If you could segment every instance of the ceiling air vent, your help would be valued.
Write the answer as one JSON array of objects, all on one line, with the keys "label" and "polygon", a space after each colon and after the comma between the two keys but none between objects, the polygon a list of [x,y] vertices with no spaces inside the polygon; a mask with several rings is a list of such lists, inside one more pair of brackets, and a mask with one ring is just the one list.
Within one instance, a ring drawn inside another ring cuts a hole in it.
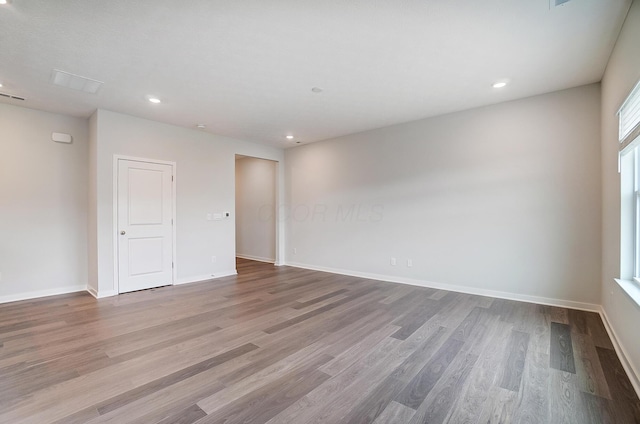
[{"label": "ceiling air vent", "polygon": [[567,3],[571,1],[572,0],[550,0],[550,8],[562,6]]},{"label": "ceiling air vent", "polygon": [[54,69],[51,78],[51,82],[56,85],[93,94],[97,93],[103,84],[103,82],[95,80],[85,77]]},{"label": "ceiling air vent", "polygon": [[0,97],[3,97],[18,100],[24,101],[26,99],[24,98],[4,93],[0,93]]}]

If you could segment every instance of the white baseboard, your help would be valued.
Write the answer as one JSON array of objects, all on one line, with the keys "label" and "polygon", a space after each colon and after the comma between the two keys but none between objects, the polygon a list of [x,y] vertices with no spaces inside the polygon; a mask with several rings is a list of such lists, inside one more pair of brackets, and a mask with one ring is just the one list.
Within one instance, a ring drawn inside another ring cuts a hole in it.
[{"label": "white baseboard", "polygon": [[[211,280],[228,276],[237,275],[237,270],[230,270],[232,271],[227,271],[213,274],[209,274],[197,276],[193,276],[180,279],[175,282],[174,285],[181,285]],[[95,289],[91,288],[86,288],[87,293],[88,292],[97,299],[99,299],[118,295],[117,291],[113,290],[105,291],[100,291],[96,293]]]},{"label": "white baseboard", "polygon": [[287,262],[286,265],[294,267],[351,276],[389,282],[453,291],[468,294],[486,296],[498,298],[567,308],[595,312],[600,312],[601,308],[600,305],[588,303],[558,299],[535,296],[518,294],[507,292],[477,288],[473,287],[447,284],[387,275],[375,274],[310,265],[292,262]]},{"label": "white baseboard", "polygon": [[26,292],[3,296],[0,297],[0,303],[6,303],[18,301],[27,300],[50,296],[86,291],[87,289],[87,284],[82,285],[66,286],[52,289]]},{"label": "white baseboard", "polygon": [[230,276],[237,275],[236,269],[222,272],[218,272],[214,274],[209,274],[197,276],[192,276],[180,279],[176,281],[174,285],[180,285],[199,282],[211,280]]},{"label": "white baseboard", "polygon": [[275,259],[266,258],[242,254],[236,254],[236,257],[239,258],[256,261],[270,263],[274,264],[275,260]]},{"label": "white baseboard", "polygon": [[629,360],[629,356],[621,343],[609,321],[608,317],[604,308],[602,306],[599,311],[606,330],[612,342],[618,357],[638,396],[640,397],[640,375]]},{"label": "white baseboard", "polygon": [[97,290],[91,287],[87,287],[86,290],[87,292],[95,298],[97,299],[98,298],[98,294]]},{"label": "white baseboard", "polygon": [[94,298],[99,299],[110,297],[118,295],[118,292],[114,290],[109,290],[97,291],[89,286],[86,291],[94,297]]}]

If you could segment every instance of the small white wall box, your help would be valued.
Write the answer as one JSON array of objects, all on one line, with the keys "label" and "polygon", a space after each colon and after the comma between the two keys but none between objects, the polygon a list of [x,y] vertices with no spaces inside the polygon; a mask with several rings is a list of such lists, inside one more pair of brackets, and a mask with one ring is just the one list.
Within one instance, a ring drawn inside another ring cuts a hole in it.
[{"label": "small white wall box", "polygon": [[73,139],[72,136],[68,134],[52,132],[52,140],[55,142],[71,144]]}]

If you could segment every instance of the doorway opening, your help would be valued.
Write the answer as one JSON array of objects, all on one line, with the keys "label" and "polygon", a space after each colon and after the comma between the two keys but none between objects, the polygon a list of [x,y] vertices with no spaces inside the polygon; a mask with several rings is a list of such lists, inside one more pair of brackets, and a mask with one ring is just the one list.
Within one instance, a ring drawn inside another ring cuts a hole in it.
[{"label": "doorway opening", "polygon": [[235,156],[235,214],[236,236],[236,257],[245,260],[256,261],[275,264],[277,255],[277,162],[269,160],[239,155]]}]

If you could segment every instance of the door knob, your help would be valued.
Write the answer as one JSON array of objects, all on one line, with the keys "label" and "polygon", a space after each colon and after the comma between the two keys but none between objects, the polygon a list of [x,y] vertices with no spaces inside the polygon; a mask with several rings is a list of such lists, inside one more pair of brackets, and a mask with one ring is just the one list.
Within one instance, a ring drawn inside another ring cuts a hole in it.
[{"label": "door knob", "polygon": [[122,235],[125,235],[126,233],[127,232],[123,230],[119,233]]}]

